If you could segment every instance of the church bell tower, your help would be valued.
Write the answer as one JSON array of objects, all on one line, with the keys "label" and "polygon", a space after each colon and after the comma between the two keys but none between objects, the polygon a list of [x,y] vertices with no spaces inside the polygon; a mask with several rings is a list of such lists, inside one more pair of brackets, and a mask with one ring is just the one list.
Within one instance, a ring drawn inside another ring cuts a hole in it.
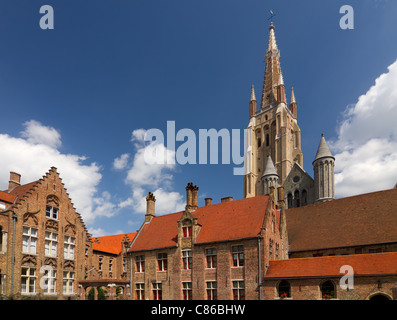
[{"label": "church bell tower", "polygon": [[258,109],[254,88],[252,85],[249,107],[250,120],[247,129],[247,152],[245,162],[244,191],[244,197],[251,197],[266,194],[266,188],[263,182],[263,175],[266,174],[265,170],[271,166],[267,164],[268,159],[273,161],[275,172],[278,177],[278,183],[281,187],[295,162],[303,168],[303,155],[301,149],[301,132],[297,122],[297,105],[293,88],[292,87],[289,106],[287,103],[284,81],[280,64],[280,51],[277,46],[275,34],[275,26],[271,23],[269,29],[269,36],[268,45],[265,56],[265,73],[260,104]]}]

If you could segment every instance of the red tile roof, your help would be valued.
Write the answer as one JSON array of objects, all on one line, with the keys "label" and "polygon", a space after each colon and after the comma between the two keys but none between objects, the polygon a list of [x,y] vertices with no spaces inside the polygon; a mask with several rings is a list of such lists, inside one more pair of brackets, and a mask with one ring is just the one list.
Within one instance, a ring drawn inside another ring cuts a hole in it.
[{"label": "red tile roof", "polygon": [[126,235],[129,239],[129,241],[131,241],[135,238],[136,232],[132,233],[127,233],[115,235],[106,236],[98,237],[94,237],[92,238],[93,244],[93,250],[95,251],[99,251],[107,253],[116,254],[120,254],[122,249],[122,242]]},{"label": "red tile roof", "polygon": [[397,242],[397,188],[388,190],[348,197],[286,210],[287,225],[290,248],[290,252],[328,248],[352,246],[381,243],[386,243]]},{"label": "red tile roof", "polygon": [[397,275],[397,252],[389,253],[362,254],[352,255],[330,256],[317,257],[299,258],[280,260],[270,260],[269,267],[265,279],[278,278],[322,277],[329,277],[336,276],[341,277],[346,274],[346,271],[340,272],[340,268],[345,265],[352,266],[355,276],[380,275],[388,275],[392,274]]},{"label": "red tile roof", "polygon": [[[196,244],[225,241],[230,240],[257,237],[261,230],[264,219],[269,196],[259,196],[256,197],[232,201],[208,206],[200,207],[192,213],[193,217],[197,218],[197,223],[201,226],[195,242]],[[178,230],[177,221],[181,219],[183,212],[154,217],[149,223],[146,223],[138,234],[129,251],[136,251],[151,250],[159,248],[173,247],[177,245],[177,234]]]},{"label": "red tile roof", "polygon": [[6,203],[10,204],[14,203],[14,202],[16,198],[16,196],[3,191],[0,191],[0,201],[6,202]]}]

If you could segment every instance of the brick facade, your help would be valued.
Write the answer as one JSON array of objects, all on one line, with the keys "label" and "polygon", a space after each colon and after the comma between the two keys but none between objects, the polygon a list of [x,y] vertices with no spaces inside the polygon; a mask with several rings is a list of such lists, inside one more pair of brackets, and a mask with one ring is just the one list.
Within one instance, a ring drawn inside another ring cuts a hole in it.
[{"label": "brick facade", "polygon": [[[7,207],[1,214],[0,222],[3,233],[3,250],[0,255],[0,267],[2,276],[2,294],[6,296],[25,296],[33,298],[39,297],[64,299],[69,298],[78,299],[78,279],[85,279],[85,273],[90,264],[90,258],[92,247],[89,234],[79,213],[77,213],[60,177],[53,166],[40,180],[24,185],[19,185],[19,181],[10,183],[8,193],[16,197],[15,203]],[[52,282],[55,287],[50,287]],[[13,177],[12,172],[10,182]]]}]

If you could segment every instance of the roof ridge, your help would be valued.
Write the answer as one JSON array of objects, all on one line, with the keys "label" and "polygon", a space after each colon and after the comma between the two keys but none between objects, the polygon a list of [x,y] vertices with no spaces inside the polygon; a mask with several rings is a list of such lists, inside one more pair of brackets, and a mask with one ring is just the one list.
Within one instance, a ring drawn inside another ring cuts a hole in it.
[{"label": "roof ridge", "polygon": [[378,190],[377,191],[369,192],[361,194],[353,195],[345,197],[340,198],[336,198],[332,200],[328,201],[319,202],[310,204],[300,207],[285,209],[288,210],[293,210],[305,208],[310,207],[326,205],[332,202],[339,201],[347,200],[353,198],[358,198],[364,196],[371,195],[376,193],[391,192],[397,192],[397,189],[393,188],[390,189]]},{"label": "roof ridge", "polygon": [[379,253],[369,253],[357,254],[339,255],[335,255],[331,256],[331,255],[326,256],[306,257],[291,258],[285,259],[279,259],[269,260],[269,262],[289,261],[290,261],[300,260],[298,261],[306,260],[322,259],[326,258],[331,259],[335,259],[345,257],[343,258],[350,257],[360,257],[371,256],[390,255],[397,255],[397,252],[381,252]]}]

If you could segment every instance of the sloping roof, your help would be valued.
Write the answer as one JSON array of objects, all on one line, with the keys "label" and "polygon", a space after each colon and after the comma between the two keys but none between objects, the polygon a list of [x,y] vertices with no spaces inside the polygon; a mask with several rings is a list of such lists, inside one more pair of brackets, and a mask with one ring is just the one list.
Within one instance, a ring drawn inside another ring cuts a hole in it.
[{"label": "sloping roof", "polygon": [[117,255],[121,253],[122,246],[122,242],[126,236],[128,237],[131,242],[135,237],[136,236],[136,232],[132,233],[127,233],[107,236],[95,237],[92,238],[93,244],[93,250],[95,251],[99,251],[113,254],[117,254]]},{"label": "sloping roof", "polygon": [[287,225],[290,248],[290,252],[299,251],[351,246],[381,243],[397,242],[397,188],[388,190],[376,192],[322,202],[301,207],[286,210]]},{"label": "sloping roof", "polygon": [[38,183],[38,181],[34,181],[29,183],[15,187],[8,192],[8,194],[21,198],[27,192],[34,187],[34,185]]},{"label": "sloping roof", "polygon": [[16,198],[16,196],[14,195],[12,195],[4,191],[0,191],[0,201],[6,202],[7,203],[12,204]]},{"label": "sloping roof", "polygon": [[[259,196],[250,198],[221,203],[208,206],[200,207],[192,213],[193,217],[197,218],[197,222],[200,226],[200,230],[196,239],[195,244],[226,241],[230,240],[252,238],[258,236],[262,227],[269,198],[268,196]],[[181,219],[183,212],[180,212],[171,214],[155,217],[148,223],[145,224],[137,236],[129,251],[135,251],[152,250],[158,248],[173,247],[177,245],[177,234],[178,230],[177,221]]]},{"label": "sloping roof", "polygon": [[266,274],[265,279],[278,278],[322,277],[331,277],[336,276],[341,277],[346,274],[346,271],[340,270],[342,266],[347,265],[353,267],[354,276],[383,275],[397,274],[397,252],[389,253],[362,254],[352,255],[330,256],[319,257],[299,258],[280,260],[271,260]]}]

